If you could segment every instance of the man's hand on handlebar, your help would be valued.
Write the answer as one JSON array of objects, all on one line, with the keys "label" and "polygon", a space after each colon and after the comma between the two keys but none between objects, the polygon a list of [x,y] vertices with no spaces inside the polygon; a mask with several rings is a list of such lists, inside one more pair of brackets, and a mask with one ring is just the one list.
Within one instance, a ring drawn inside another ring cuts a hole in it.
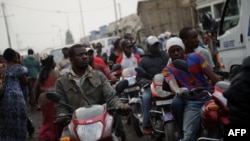
[{"label": "man's hand on handlebar", "polygon": [[151,80],[146,79],[142,79],[138,81],[138,84],[141,86],[139,87],[149,86],[147,85],[151,84]]},{"label": "man's hand on handlebar", "polygon": [[68,124],[68,120],[66,119],[68,119],[66,114],[62,113],[60,114],[58,115],[60,116],[57,116],[55,123],[62,126],[66,126]]},{"label": "man's hand on handlebar", "polygon": [[118,108],[118,109],[122,110],[122,115],[126,115],[130,113],[129,112],[133,109],[129,106],[131,105],[125,104],[123,104],[123,103],[119,105]]},{"label": "man's hand on handlebar", "polygon": [[183,87],[179,88],[176,92],[176,95],[180,97],[184,97],[188,96],[190,91],[189,90],[189,89],[185,87]]}]

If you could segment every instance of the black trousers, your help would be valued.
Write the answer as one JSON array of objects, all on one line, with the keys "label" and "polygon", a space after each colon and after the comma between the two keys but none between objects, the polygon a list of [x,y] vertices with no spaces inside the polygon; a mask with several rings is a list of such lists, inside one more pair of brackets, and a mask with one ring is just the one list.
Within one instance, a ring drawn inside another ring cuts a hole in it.
[{"label": "black trousers", "polygon": [[32,136],[35,130],[34,126],[29,117],[27,117],[27,130],[29,134],[29,136]]},{"label": "black trousers", "polygon": [[113,128],[115,131],[115,135],[119,137],[121,137],[122,141],[126,141],[126,136],[123,125],[121,118],[122,117],[118,114],[117,113],[114,117],[114,123]]}]

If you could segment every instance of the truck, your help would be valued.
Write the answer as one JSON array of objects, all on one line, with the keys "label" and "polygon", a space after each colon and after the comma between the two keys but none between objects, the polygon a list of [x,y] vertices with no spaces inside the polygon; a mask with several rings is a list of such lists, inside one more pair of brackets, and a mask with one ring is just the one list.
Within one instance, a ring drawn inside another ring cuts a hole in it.
[{"label": "truck", "polygon": [[250,0],[226,0],[221,17],[218,31],[218,35],[217,39],[219,40],[219,46],[218,50],[220,58],[221,63],[223,63],[224,67],[225,68],[221,68],[222,72],[226,73],[230,76],[234,75],[235,71],[239,69],[244,59],[245,58],[250,55],[250,4]]},{"label": "truck", "polygon": [[137,15],[139,16],[142,23],[142,27],[137,36],[141,36],[139,37],[141,41],[145,41],[146,37],[150,36],[151,35],[157,36],[164,32],[169,31],[174,34],[178,34],[181,28],[185,27],[186,26],[191,26],[196,27],[198,26],[197,21],[197,16],[198,18],[197,12],[195,6],[195,0],[149,0],[145,1],[139,1],[137,7]]}]

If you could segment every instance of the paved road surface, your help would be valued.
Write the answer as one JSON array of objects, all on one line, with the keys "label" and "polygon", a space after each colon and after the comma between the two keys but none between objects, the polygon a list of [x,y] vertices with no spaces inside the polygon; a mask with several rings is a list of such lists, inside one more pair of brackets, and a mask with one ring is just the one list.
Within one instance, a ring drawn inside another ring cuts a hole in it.
[{"label": "paved road surface", "polygon": [[[27,137],[26,141],[37,141],[38,134],[40,126],[42,119],[42,115],[41,111],[39,111],[35,109],[31,110],[32,109],[28,108],[28,114],[31,119],[32,119],[33,123],[35,126],[35,132],[33,138],[29,138]],[[127,136],[127,141],[151,141],[155,139],[153,138],[150,137],[152,136],[144,136],[139,138],[134,131],[133,127],[130,124],[130,126],[125,123],[125,122],[124,120],[124,125]]]}]

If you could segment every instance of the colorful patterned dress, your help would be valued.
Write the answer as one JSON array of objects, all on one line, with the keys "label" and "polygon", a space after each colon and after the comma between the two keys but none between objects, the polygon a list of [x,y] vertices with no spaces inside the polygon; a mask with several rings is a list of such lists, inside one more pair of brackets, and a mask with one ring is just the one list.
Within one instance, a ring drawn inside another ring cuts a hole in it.
[{"label": "colorful patterned dress", "polygon": [[26,108],[25,99],[24,99],[22,91],[20,87],[20,83],[19,78],[27,72],[24,69],[21,65],[17,64],[9,67],[6,72],[6,78],[5,82],[6,86],[5,93],[3,98],[0,102],[0,141],[25,141],[26,137],[27,123]]}]

